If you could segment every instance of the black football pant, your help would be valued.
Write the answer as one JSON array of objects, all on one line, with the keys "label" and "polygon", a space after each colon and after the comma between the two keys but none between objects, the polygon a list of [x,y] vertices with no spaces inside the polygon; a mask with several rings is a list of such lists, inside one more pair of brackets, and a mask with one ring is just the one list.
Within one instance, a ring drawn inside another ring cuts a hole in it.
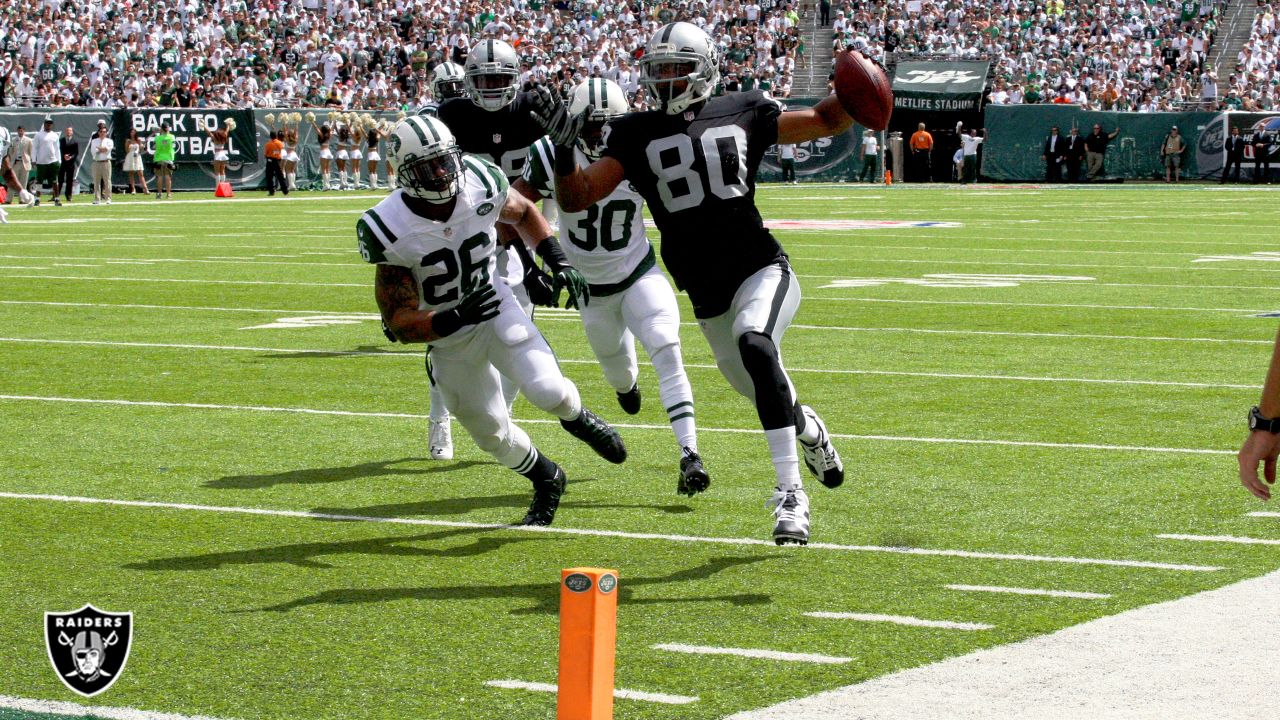
[{"label": "black football pant", "polygon": [[287,195],[288,191],[287,182],[283,174],[281,160],[273,158],[266,158],[266,179],[268,192],[272,194],[276,191],[277,187]]},{"label": "black football pant", "polygon": [[58,180],[66,200],[71,202],[73,186],[76,181],[76,177],[77,163],[74,161],[61,163],[59,171]]}]

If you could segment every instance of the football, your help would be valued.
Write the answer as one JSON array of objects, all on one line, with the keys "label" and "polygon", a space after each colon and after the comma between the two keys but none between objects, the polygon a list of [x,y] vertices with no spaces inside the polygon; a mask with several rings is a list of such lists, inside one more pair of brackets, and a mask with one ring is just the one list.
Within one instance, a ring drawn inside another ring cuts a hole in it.
[{"label": "football", "polygon": [[834,88],[838,99],[845,110],[859,125],[877,131],[887,128],[893,105],[892,89],[888,78],[881,67],[857,51],[849,50],[835,54]]}]

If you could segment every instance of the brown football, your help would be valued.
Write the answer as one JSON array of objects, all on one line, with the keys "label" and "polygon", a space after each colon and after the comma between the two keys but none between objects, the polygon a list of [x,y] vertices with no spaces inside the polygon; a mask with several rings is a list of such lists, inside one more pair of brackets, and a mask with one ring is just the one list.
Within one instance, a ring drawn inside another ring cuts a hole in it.
[{"label": "brown football", "polygon": [[845,110],[859,125],[877,131],[887,129],[893,106],[893,96],[890,82],[884,71],[875,63],[856,50],[837,52],[835,60],[834,88],[838,99]]}]

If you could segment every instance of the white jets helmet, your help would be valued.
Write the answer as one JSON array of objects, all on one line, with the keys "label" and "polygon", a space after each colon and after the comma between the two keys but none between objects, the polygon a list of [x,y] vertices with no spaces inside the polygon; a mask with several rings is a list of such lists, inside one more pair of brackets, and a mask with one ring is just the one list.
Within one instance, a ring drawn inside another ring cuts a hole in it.
[{"label": "white jets helmet", "polygon": [[675,22],[660,28],[650,39],[640,60],[641,80],[649,95],[655,99],[668,114],[679,114],[692,105],[709,97],[719,81],[719,54],[712,40],[703,30],[692,24],[684,22]]},{"label": "white jets helmet", "polygon": [[590,78],[574,87],[569,105],[570,114],[576,115],[590,108],[586,123],[575,144],[592,160],[599,159],[604,143],[603,126],[613,119],[626,114],[630,108],[622,88],[613,81],[600,78]]},{"label": "white jets helmet", "polygon": [[387,138],[390,170],[395,174],[399,187],[409,196],[436,203],[447,202],[457,195],[463,170],[462,154],[452,133],[442,121],[432,116],[413,115],[405,118],[397,124]]},{"label": "white jets helmet", "polygon": [[464,68],[465,87],[468,95],[475,104],[489,111],[499,110],[511,104],[515,99],[518,91],[519,61],[517,54],[511,46],[501,40],[482,40],[470,49]]},{"label": "white jets helmet", "polygon": [[436,66],[432,73],[430,80],[430,89],[434,100],[438,103],[451,98],[464,96],[466,92],[464,77],[465,72],[462,66],[453,63],[445,62]]}]

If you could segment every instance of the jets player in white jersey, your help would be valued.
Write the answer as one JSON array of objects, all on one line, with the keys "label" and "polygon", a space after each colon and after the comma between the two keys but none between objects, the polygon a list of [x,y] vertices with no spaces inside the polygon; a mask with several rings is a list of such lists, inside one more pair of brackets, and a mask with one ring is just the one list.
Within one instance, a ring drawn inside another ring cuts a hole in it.
[{"label": "jets player in white jersey", "polygon": [[[679,334],[680,314],[672,287],[656,265],[655,252],[645,236],[642,197],[624,182],[611,193],[582,211],[560,214],[560,233],[563,251],[588,282],[589,299],[580,310],[586,337],[624,412],[635,415],[641,406],[635,339],[639,339],[659,376],[659,395],[675,434],[680,455],[677,492],[691,496],[706,489],[711,481],[698,454],[692,390],[683,366]],[[622,89],[610,79],[590,78],[573,89],[569,110],[573,114],[588,112],[588,118],[574,145],[579,163],[585,166],[600,157],[608,121],[627,114],[629,107]],[[554,147],[545,136],[530,147],[523,177],[514,183],[514,188],[535,202],[554,195]]]},{"label": "jets player in white jersey", "polygon": [[523,524],[550,525],[566,483],[564,471],[534,448],[528,436],[510,420],[498,373],[515,381],[531,404],[559,418],[563,427],[611,463],[623,463],[627,453],[620,437],[607,423],[583,407],[576,386],[564,377],[549,346],[497,273],[498,223],[514,226],[523,242],[533,246],[554,274],[557,290],[568,289],[570,307],[586,296],[586,282],[562,254],[545,220],[530,200],[512,192],[500,170],[481,158],[464,157],[448,127],[434,117],[412,116],[400,122],[386,140],[400,188],[361,216],[356,228],[363,259],[377,265],[375,293],[385,326],[400,342],[426,342],[429,368],[448,408],[483,451],[532,481],[535,493]]},{"label": "jets player in white jersey", "polygon": [[775,470],[776,488],[770,502],[775,508],[773,538],[779,544],[806,544],[809,538],[809,501],[800,477],[797,439],[811,474],[831,488],[844,482],[843,466],[822,420],[810,406],[801,404],[782,363],[781,342],[800,305],[800,286],[786,253],[764,224],[754,200],[756,174],[764,153],[774,144],[797,144],[847,132],[853,121],[833,95],[810,108],[784,112],[778,102],[759,90],[711,97],[719,81],[719,49],[705,31],[687,22],[663,25],[650,39],[641,61],[642,82],[659,109],[629,115],[612,121],[600,159],[583,168],[572,147],[586,116],[573,113],[551,93],[538,93],[536,114],[556,146],[556,195],[563,212],[581,211],[610,195],[625,179],[643,196],[661,235],[663,263],[678,287],[685,290],[720,370],[733,388],[754,402]]}]

